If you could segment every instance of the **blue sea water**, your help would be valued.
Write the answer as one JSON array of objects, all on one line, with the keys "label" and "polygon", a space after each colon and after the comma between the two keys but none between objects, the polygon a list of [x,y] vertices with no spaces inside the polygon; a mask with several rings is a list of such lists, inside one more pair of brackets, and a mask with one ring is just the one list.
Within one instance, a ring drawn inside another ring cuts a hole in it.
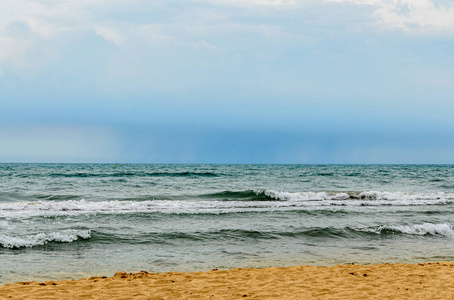
[{"label": "blue sea water", "polygon": [[324,265],[351,263],[415,262],[454,260],[454,244],[454,165],[236,165],[130,164],[4,164],[0,165],[0,283],[19,281],[77,278],[95,275],[110,275],[121,270],[136,272],[143,270],[152,272],[209,270],[215,268],[286,266],[305,264]]}]

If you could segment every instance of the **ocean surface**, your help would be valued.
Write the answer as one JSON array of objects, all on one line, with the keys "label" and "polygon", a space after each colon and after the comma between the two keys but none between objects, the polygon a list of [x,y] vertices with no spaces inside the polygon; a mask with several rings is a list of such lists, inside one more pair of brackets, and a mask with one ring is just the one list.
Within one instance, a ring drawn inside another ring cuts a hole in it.
[{"label": "ocean surface", "polygon": [[304,264],[327,265],[351,263],[418,262],[454,260],[454,165],[238,165],[130,164],[4,164],[0,165],[0,284],[18,281],[78,278],[96,275],[110,276],[117,271],[137,272],[143,270],[151,272],[209,270],[215,268],[287,266]]}]

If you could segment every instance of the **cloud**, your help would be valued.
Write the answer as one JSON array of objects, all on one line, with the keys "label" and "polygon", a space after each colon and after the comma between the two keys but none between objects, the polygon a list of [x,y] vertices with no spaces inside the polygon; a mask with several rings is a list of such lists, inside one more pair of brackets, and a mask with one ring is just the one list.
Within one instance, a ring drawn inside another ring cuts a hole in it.
[{"label": "cloud", "polygon": [[378,23],[383,26],[390,28],[400,29],[408,33],[430,33],[435,31],[450,32],[454,32],[454,4],[452,1],[434,0],[324,0],[330,2],[349,3],[353,3],[357,5],[363,5],[375,7],[373,15],[378,18]]},{"label": "cloud", "polygon": [[217,4],[231,5],[243,7],[248,7],[252,6],[255,7],[259,6],[278,7],[292,6],[296,4],[298,0],[218,0],[220,1],[216,0],[215,1],[211,0],[200,0],[203,2]]},{"label": "cloud", "polygon": [[[434,18],[430,13],[451,12],[452,4],[423,0],[408,1],[358,0],[316,1],[234,0],[219,1],[201,0],[144,1],[106,0],[90,1],[8,0],[0,15],[0,78],[3,106],[8,101],[21,102],[20,109],[36,109],[47,116],[46,109],[39,110],[39,104],[31,105],[33,101],[72,112],[79,106],[132,108],[139,107],[161,112],[187,106],[192,110],[204,110],[207,105],[215,103],[225,111],[252,110],[264,106],[271,111],[276,108],[282,109],[276,99],[291,107],[315,107],[318,100],[325,105],[341,102],[375,107],[393,102],[398,93],[400,103],[417,101],[431,94],[440,99],[448,99],[447,95],[452,93],[452,44],[446,36],[437,43],[404,34],[405,29],[416,31],[410,20],[428,11],[428,23]],[[2,118],[13,114],[0,111]],[[381,28],[399,29],[389,33]]]},{"label": "cloud", "polygon": [[[145,66],[148,72],[162,68],[158,61],[165,61],[171,68],[182,59],[183,53],[189,53],[189,57],[199,61],[198,65],[212,65],[216,60],[222,63],[218,67],[243,63],[231,61],[243,57],[257,57],[272,58],[278,53],[314,43],[315,39],[311,31],[318,26],[325,26],[329,22],[334,29],[339,21],[329,8],[325,10],[320,1],[246,0],[204,1],[200,0],[184,1],[147,1],[139,0],[132,2],[122,0],[102,1],[74,1],[18,0],[7,1],[0,14],[0,67],[4,74],[5,63],[18,68],[31,65],[27,58],[27,53],[39,51],[46,47],[54,55],[65,55],[56,47],[52,47],[55,41],[67,35],[77,36],[84,32],[94,32],[107,41],[117,46],[118,50],[111,58],[112,62],[108,70],[109,74],[133,74],[132,79],[143,76],[143,63],[132,67],[118,62],[129,62],[136,57],[142,58],[146,61],[149,56],[154,57],[151,61],[157,64],[156,68]],[[15,24],[23,24],[29,32],[28,36],[11,34],[11,28]],[[161,72],[148,77],[163,77]],[[154,82],[151,86],[163,86]],[[131,69],[142,70],[135,72]],[[191,66],[182,66],[186,69]],[[92,47],[88,44],[84,47]]]}]

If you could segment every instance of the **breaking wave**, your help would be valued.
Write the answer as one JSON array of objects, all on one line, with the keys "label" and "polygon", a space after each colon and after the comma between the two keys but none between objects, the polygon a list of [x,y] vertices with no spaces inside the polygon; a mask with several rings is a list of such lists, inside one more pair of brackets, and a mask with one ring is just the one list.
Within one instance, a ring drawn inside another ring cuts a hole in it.
[{"label": "breaking wave", "polygon": [[454,203],[454,195],[442,193],[422,194],[395,192],[379,192],[375,191],[357,192],[310,192],[294,193],[263,190],[259,191],[247,190],[243,191],[227,191],[210,194],[169,197],[170,200],[155,200],[150,196],[134,199],[129,198],[124,200],[102,201],[71,200],[59,201],[49,201],[43,200],[0,203],[0,215],[12,214],[17,215],[38,212],[79,213],[95,213],[152,212],[172,214],[187,213],[191,214],[210,213],[221,213],[281,211],[299,210],[309,208],[322,209],[332,207],[387,206],[413,206],[446,205]]},{"label": "breaking wave", "polygon": [[91,230],[79,230],[70,229],[57,232],[43,233],[19,236],[0,235],[0,245],[4,248],[21,248],[28,247],[41,246],[46,244],[50,242],[69,243],[73,242],[79,239],[89,239],[91,236]]},{"label": "breaking wave", "polygon": [[433,200],[454,200],[454,194],[440,192],[438,193],[417,193],[395,192],[380,191],[344,192],[338,192],[332,191],[324,192],[306,192],[296,193],[276,191],[269,190],[271,191],[263,191],[264,194],[274,199],[294,201],[307,201],[314,200],[312,201],[335,200],[378,200],[401,201]]},{"label": "breaking wave", "polygon": [[386,225],[373,228],[357,229],[357,231],[383,235],[390,234],[400,234],[419,235],[421,236],[426,235],[439,236],[450,237],[454,237],[454,231],[452,225],[447,223],[439,224],[424,223],[410,226],[404,225],[399,226],[393,225]]}]

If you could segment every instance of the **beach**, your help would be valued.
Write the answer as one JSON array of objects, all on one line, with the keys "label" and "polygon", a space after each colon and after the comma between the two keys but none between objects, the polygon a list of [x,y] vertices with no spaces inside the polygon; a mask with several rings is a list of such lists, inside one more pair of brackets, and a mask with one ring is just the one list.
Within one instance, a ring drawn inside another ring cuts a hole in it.
[{"label": "beach", "polygon": [[0,299],[7,299],[237,299],[242,298],[265,299],[410,299],[451,299],[454,294],[454,262],[437,262],[435,263],[358,265],[350,264],[325,267],[305,266],[298,266],[282,268],[266,268],[262,269],[240,268],[225,270],[213,270],[206,272],[184,273],[179,272],[151,273],[144,271],[137,273],[118,272],[112,277],[103,276],[71,280],[36,282],[19,282],[0,286]]},{"label": "beach", "polygon": [[0,299],[345,299],[454,299],[454,0],[350,0],[294,1],[290,0],[154,1],[97,0],[93,1],[7,0],[0,3]]}]

